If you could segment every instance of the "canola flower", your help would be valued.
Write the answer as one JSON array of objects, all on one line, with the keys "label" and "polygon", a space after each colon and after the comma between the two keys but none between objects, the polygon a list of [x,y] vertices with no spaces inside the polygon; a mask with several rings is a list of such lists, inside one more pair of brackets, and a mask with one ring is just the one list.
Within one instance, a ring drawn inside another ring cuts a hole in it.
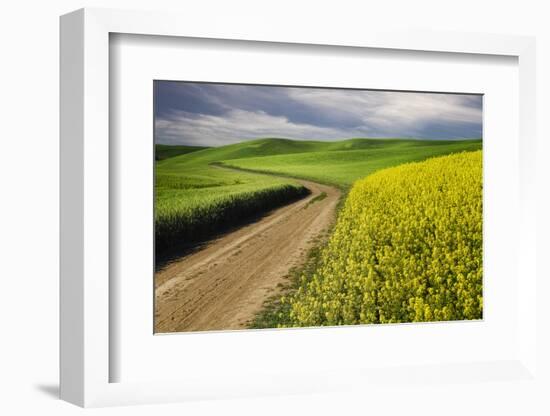
[{"label": "canola flower", "polygon": [[280,316],[280,326],[308,326],[480,319],[483,311],[482,282],[482,151],[474,151],[448,155],[379,171],[354,183],[336,224],[333,234],[322,254],[320,266],[310,279],[303,277],[297,291],[282,299],[286,316]]}]

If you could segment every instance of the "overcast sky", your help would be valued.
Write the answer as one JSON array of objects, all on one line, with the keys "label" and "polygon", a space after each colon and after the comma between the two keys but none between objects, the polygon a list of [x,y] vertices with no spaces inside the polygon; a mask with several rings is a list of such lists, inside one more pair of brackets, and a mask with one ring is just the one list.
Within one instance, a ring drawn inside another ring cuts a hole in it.
[{"label": "overcast sky", "polygon": [[155,143],[209,146],[219,146],[247,140],[269,137],[277,137],[308,140],[334,140],[361,137],[379,138],[398,137],[403,138],[438,139],[481,138],[482,126],[482,96],[476,95],[439,94],[354,90],[284,87],[157,81],[155,85]]}]

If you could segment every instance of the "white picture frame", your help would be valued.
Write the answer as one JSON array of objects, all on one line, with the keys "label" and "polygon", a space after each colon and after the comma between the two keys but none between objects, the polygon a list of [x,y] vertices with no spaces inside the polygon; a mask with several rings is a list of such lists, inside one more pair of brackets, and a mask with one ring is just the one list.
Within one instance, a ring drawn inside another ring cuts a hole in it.
[{"label": "white picture frame", "polygon": [[[418,379],[427,386],[435,381],[469,383],[488,390],[488,396],[498,394],[482,381],[506,381],[514,388],[540,389],[543,385],[536,358],[537,340],[537,321],[535,251],[534,152],[536,117],[535,39],[528,37],[458,33],[400,32],[363,29],[349,32],[302,31],[283,30],[278,24],[233,28],[229,22],[207,26],[189,16],[173,14],[99,9],[83,9],[61,17],[61,340],[61,398],[82,407],[181,401],[203,398],[243,397],[270,394],[321,392],[355,388],[362,385],[395,384]],[[360,362],[355,371],[348,368],[326,370],[322,380],[316,373],[296,374],[286,372],[265,378],[245,381],[236,379],[234,374],[220,374],[216,380],[195,377],[176,381],[111,382],[110,366],[117,358],[110,348],[110,312],[111,304],[109,275],[112,264],[109,256],[110,198],[109,117],[110,78],[109,73],[109,37],[112,33],[261,42],[275,42],[283,44],[328,45],[336,47],[373,48],[459,54],[503,55],[517,58],[519,69],[519,194],[518,239],[515,246],[518,269],[521,273],[517,296],[518,336],[517,353],[505,360],[421,365],[412,368],[362,368]]]}]

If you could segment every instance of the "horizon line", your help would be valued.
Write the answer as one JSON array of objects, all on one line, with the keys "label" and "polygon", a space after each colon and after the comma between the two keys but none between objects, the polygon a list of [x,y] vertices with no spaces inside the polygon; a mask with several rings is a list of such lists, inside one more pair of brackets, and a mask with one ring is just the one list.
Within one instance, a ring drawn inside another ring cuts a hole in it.
[{"label": "horizon line", "polygon": [[217,148],[232,145],[263,140],[285,140],[297,142],[312,142],[329,143],[346,141],[351,140],[402,140],[425,141],[433,142],[440,141],[446,141],[453,142],[473,140],[483,140],[483,137],[457,138],[443,138],[437,139],[397,137],[353,137],[327,140],[309,139],[296,139],[285,137],[258,137],[260,138],[246,139],[233,143],[216,146],[203,146],[195,144],[190,144],[180,143],[176,144],[172,143],[154,143],[155,145],[174,146],[202,147],[209,148]]}]

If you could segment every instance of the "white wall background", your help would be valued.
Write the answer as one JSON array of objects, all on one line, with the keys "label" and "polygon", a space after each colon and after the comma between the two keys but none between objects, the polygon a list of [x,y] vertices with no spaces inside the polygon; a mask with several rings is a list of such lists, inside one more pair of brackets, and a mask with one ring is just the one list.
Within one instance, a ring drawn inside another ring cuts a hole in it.
[{"label": "white wall background", "polygon": [[[62,415],[80,413],[81,409],[57,400],[58,352],[58,183],[58,16],[81,7],[107,7],[141,9],[177,10],[195,14],[207,24],[211,13],[223,15],[239,24],[240,19],[273,20],[285,25],[300,25],[306,31],[309,25],[321,25],[331,31],[349,25],[361,27],[377,22],[390,25],[448,30],[534,35],[538,36],[538,96],[539,162],[540,214],[550,212],[549,186],[550,128],[550,34],[548,2],[531,0],[468,0],[322,1],[261,1],[233,0],[229,1],[111,0],[68,1],[8,0],[3,3],[0,14],[0,112],[2,122],[0,126],[0,181],[2,192],[0,204],[0,313],[2,325],[2,340],[0,344],[0,413],[7,415],[40,413]],[[403,399],[392,397],[390,390],[386,407],[373,409],[369,404],[368,391],[362,398],[341,393],[330,395],[256,399],[93,410],[100,415],[150,414],[229,414],[250,415],[372,413],[377,415],[392,414],[403,408]],[[457,395],[450,397],[439,396],[434,386],[434,396],[429,398],[411,394],[406,405],[409,414],[543,414],[526,396],[512,394],[503,386],[502,401],[489,403],[477,394],[461,395],[462,388],[457,385]],[[548,256],[550,228],[547,216],[540,215],[539,232],[539,267],[544,276],[550,276],[548,265],[543,263]],[[549,334],[541,333],[548,347]]]}]

